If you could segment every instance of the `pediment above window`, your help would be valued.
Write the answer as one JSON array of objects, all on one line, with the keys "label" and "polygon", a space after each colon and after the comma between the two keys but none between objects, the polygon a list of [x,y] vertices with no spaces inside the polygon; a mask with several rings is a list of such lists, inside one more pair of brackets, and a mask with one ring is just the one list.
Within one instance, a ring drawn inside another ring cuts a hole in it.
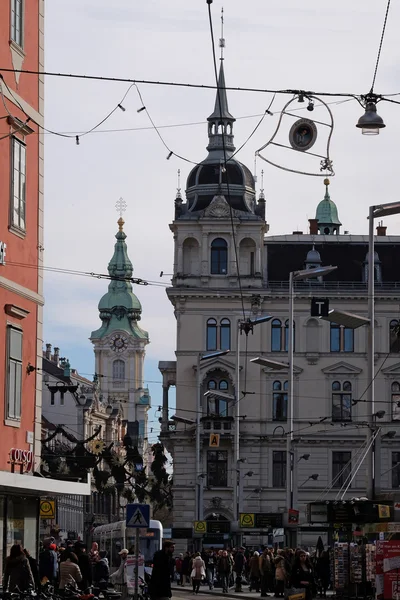
[{"label": "pediment above window", "polygon": [[326,375],[347,375],[351,374],[355,375],[359,375],[362,371],[360,368],[343,361],[334,364],[321,370]]},{"label": "pediment above window", "polygon": [[400,362],[398,362],[386,368],[380,370],[385,375],[389,377],[400,377]]}]

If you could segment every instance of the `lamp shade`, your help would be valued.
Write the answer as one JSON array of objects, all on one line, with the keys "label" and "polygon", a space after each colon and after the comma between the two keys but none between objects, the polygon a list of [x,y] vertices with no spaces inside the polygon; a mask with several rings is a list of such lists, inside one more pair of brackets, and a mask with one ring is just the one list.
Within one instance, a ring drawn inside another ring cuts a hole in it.
[{"label": "lamp shade", "polygon": [[367,102],[364,115],[360,117],[356,126],[357,128],[361,128],[364,135],[375,135],[379,134],[379,130],[385,127],[383,120],[377,113],[376,105],[375,102],[369,101],[371,102]]}]

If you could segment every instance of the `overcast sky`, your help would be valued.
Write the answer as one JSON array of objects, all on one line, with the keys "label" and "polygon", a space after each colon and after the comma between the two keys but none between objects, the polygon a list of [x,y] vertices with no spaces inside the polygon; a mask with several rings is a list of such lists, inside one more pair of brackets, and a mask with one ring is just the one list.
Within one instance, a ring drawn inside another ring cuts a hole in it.
[{"label": "overcast sky", "polygon": [[[45,262],[48,266],[104,273],[112,255],[118,215],[114,204],[122,196],[129,205],[125,215],[128,249],[137,277],[160,282],[159,272],[172,273],[173,241],[168,225],[172,220],[178,168],[182,171],[182,189],[192,166],[174,157],[166,161],[167,151],[150,125],[146,112],[136,113],[141,104],[134,87],[123,102],[126,112],[117,111],[97,132],[81,138],[79,147],[74,140],[46,134],[45,161]],[[387,1],[337,0],[334,4],[319,0],[215,0],[211,6],[217,42],[220,35],[220,9],[224,7],[226,49],[224,66],[227,86],[366,94],[370,88]],[[50,71],[153,80],[213,84],[213,68],[206,0],[47,0],[46,5],[46,70]],[[331,106],[335,123],[330,152],[337,176],[331,178],[330,195],[337,204],[343,229],[358,234],[366,233],[368,205],[398,200],[398,138],[400,131],[400,106],[382,101],[377,108],[387,126],[379,136],[362,136],[355,124],[363,112],[356,100]],[[45,341],[59,346],[77,370],[91,377],[94,371],[93,351],[88,337],[99,325],[97,303],[107,288],[107,281],[46,272]],[[118,104],[129,84],[46,77],[46,127],[54,131],[79,133],[90,129]],[[325,190],[321,178],[286,173],[257,160],[257,171],[265,170],[264,188],[267,200],[267,218],[272,236],[299,229],[305,231]],[[158,360],[174,360],[176,330],[172,309],[163,287],[135,287],[143,308],[142,326],[151,334],[146,361],[146,379],[156,408],[161,402],[161,377],[157,369]],[[214,107],[215,91],[139,84],[145,104],[157,126],[204,122]],[[378,94],[400,93],[400,47],[398,43],[399,4],[392,2],[375,89]],[[207,131],[205,123],[160,129],[170,149],[190,160],[199,161],[206,157]],[[279,112],[290,97],[277,95],[272,107],[275,116],[266,117],[256,133],[237,157],[253,170],[255,152],[270,139],[278,123]],[[264,113],[272,98],[271,94],[229,91],[229,111],[237,118]],[[259,118],[238,119],[234,129],[237,148],[248,136]],[[395,216],[387,219],[388,233],[399,234],[400,218]],[[327,114],[321,107],[307,115],[326,122]],[[105,132],[107,129],[148,128],[137,131]],[[320,126],[319,141],[324,137]]]}]

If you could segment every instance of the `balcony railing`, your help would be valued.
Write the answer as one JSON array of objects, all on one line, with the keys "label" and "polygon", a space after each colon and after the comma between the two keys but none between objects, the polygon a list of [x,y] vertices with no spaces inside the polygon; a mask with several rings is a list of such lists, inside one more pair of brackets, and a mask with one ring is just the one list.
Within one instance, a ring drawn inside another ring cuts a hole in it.
[{"label": "balcony railing", "polygon": [[[346,281],[320,281],[310,280],[308,281],[299,281],[294,284],[296,292],[305,292],[310,291],[314,292],[320,290],[336,292],[352,291],[355,293],[363,293],[367,294],[368,288],[368,282]],[[400,290],[400,282],[375,282],[375,294],[378,295],[381,293],[398,295]],[[269,281],[266,288],[271,291],[284,291],[288,292],[289,288],[289,280],[283,281]]]}]

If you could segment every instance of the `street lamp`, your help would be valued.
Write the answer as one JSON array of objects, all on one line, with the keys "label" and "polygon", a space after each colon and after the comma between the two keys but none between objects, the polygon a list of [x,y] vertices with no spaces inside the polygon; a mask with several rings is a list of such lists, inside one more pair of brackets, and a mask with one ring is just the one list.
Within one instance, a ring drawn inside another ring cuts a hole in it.
[{"label": "street lamp", "polygon": [[373,94],[369,94],[364,98],[365,104],[365,113],[359,119],[356,125],[357,128],[362,128],[362,135],[379,135],[379,130],[385,127],[384,121],[377,113],[376,105],[377,103],[377,97]]},{"label": "street lamp", "polygon": [[311,455],[308,453],[303,454],[300,458],[296,461],[299,462],[303,459],[303,460],[308,461]]},{"label": "street lamp", "polygon": [[[367,355],[368,353],[368,367],[367,376],[369,385],[367,398],[369,410],[369,415],[368,442],[372,444],[375,404],[375,367],[374,363],[375,347],[375,283],[374,244],[375,240],[374,235],[374,219],[400,213],[400,202],[394,202],[380,205],[373,205],[369,207],[369,230],[368,253],[368,317],[369,321],[368,344]],[[373,488],[373,480],[369,475],[375,472],[374,455],[372,451],[368,454],[367,475],[367,496],[372,498]],[[377,468],[374,480],[377,489],[380,490],[380,472]],[[378,446],[381,442],[378,440]],[[380,448],[378,447],[378,456]]]},{"label": "street lamp", "polygon": [[319,474],[313,474],[309,476],[299,487],[303,487],[307,482],[311,480],[316,481],[318,480],[319,476]]},{"label": "street lamp", "polygon": [[203,511],[202,502],[202,485],[203,479],[201,476],[202,469],[201,458],[201,420],[202,408],[200,363],[203,361],[210,360],[228,354],[230,350],[221,350],[204,354],[200,352],[197,357],[197,403],[196,426],[196,485],[197,489],[196,498],[196,519],[200,521],[202,518]]}]

